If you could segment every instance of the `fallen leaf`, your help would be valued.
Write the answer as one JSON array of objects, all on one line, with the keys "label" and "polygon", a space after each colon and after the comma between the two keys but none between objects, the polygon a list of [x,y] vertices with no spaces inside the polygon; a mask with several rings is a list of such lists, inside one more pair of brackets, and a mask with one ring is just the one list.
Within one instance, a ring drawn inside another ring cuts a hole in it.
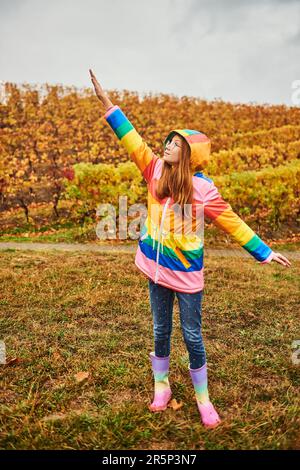
[{"label": "fallen leaf", "polygon": [[53,357],[55,360],[59,360],[63,357],[56,351],[54,351],[53,356]]},{"label": "fallen leaf", "polygon": [[17,357],[14,358],[9,360],[4,364],[7,365],[12,365],[20,363],[22,361],[21,358]]},{"label": "fallen leaf", "polygon": [[173,399],[169,402],[168,407],[169,407],[176,411],[176,410],[180,409],[183,405],[183,403],[181,402],[178,403],[176,399]]},{"label": "fallen leaf", "polygon": [[85,380],[89,377],[89,372],[80,372],[74,375],[76,382],[80,383],[81,382]]}]

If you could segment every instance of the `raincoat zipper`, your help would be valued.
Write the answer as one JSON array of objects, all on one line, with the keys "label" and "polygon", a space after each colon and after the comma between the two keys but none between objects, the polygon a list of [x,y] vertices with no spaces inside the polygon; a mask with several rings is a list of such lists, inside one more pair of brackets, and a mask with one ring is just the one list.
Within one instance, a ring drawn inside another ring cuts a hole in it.
[{"label": "raincoat zipper", "polygon": [[171,198],[169,197],[166,202],[164,206],[160,228],[158,236],[158,242],[156,260],[156,266],[155,281],[153,282],[157,283],[158,277],[159,261],[160,245],[160,241],[163,228],[163,225],[167,208],[170,200]]}]

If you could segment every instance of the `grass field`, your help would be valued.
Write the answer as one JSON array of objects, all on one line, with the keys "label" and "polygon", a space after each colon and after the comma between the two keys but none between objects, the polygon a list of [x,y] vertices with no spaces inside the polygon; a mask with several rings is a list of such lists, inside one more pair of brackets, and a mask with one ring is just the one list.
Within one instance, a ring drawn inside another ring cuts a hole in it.
[{"label": "grass field", "polygon": [[153,396],[153,382],[149,352],[153,350],[152,322],[147,281],[134,265],[134,254],[20,252],[9,250],[0,254],[0,271],[1,281],[0,306],[1,338],[6,344],[7,363],[0,366],[2,384],[0,430],[0,449],[275,449],[300,449],[299,386],[300,366],[292,362],[292,342],[300,339],[299,320],[300,262],[294,260],[290,269],[276,264],[261,266],[253,260],[205,258],[205,288],[203,306],[203,335],[207,353],[209,389],[211,398],[222,419],[222,424],[214,430],[205,430],[201,423],[188,370],[188,358],[179,323],[177,299],[174,308],[171,360],[169,377],[174,399],[184,405],[176,411],[172,407],[161,413],[152,414],[147,407]]}]

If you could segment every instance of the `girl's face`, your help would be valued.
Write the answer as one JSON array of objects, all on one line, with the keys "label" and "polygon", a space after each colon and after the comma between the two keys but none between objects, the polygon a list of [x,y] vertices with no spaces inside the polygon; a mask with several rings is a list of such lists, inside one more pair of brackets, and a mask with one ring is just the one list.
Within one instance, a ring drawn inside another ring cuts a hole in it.
[{"label": "girl's face", "polygon": [[175,164],[178,163],[181,157],[182,149],[182,143],[180,138],[178,135],[174,135],[171,141],[168,141],[165,148],[163,159],[164,160],[171,164]]}]

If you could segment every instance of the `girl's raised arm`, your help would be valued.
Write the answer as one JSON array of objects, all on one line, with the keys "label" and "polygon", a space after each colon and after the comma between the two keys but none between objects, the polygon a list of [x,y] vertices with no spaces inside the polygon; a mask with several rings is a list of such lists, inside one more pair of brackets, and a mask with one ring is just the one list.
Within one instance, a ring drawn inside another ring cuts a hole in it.
[{"label": "girl's raised arm", "polygon": [[97,80],[94,74],[91,69],[89,69],[91,80],[94,86],[95,92],[97,96],[102,103],[105,108],[106,111],[110,108],[114,106],[113,104],[105,93],[99,82]]},{"label": "girl's raised arm", "polygon": [[118,105],[113,105],[109,98],[105,93],[100,84],[97,80],[91,69],[89,69],[93,85],[97,96],[104,106],[106,111],[104,115],[105,119],[129,154],[131,158],[140,170],[147,183],[151,181],[153,175],[155,164],[158,158],[152,151],[147,144],[139,134]]}]

